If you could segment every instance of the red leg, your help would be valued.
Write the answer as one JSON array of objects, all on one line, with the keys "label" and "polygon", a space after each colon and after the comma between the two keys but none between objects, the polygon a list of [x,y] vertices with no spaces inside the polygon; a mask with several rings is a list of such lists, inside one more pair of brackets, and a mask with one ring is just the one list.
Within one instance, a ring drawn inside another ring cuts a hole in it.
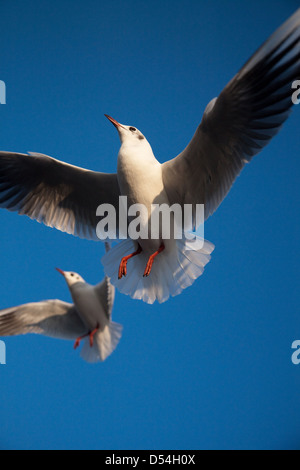
[{"label": "red leg", "polygon": [[138,249],[133,253],[127,256],[122,258],[119,268],[118,279],[121,279],[122,277],[127,275],[127,264],[128,260],[138,255],[142,252],[142,249],[140,245],[138,245]]},{"label": "red leg", "polygon": [[164,243],[162,243],[159,249],[149,257],[144,274],[144,277],[148,277],[150,275],[153,264],[155,257],[161,253],[165,248],[165,247]]},{"label": "red leg", "polygon": [[87,337],[87,335],[88,337],[90,333],[88,333],[82,336],[77,338],[74,344],[74,350],[75,350],[79,347],[81,340]]},{"label": "red leg", "polygon": [[94,341],[94,336],[97,332],[99,329],[99,324],[97,324],[97,326],[93,331],[89,333],[90,345],[90,347],[93,347]]}]

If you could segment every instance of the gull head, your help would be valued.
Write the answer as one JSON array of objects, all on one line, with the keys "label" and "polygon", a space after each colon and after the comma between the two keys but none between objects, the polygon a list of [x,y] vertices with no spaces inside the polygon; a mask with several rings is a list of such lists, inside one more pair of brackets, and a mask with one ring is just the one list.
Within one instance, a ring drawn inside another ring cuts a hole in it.
[{"label": "gull head", "polygon": [[132,126],[128,126],[121,124],[111,117],[105,114],[105,117],[115,126],[117,130],[122,144],[127,143],[125,144],[138,145],[144,145],[145,143],[149,144],[144,136],[137,128]]},{"label": "gull head", "polygon": [[62,274],[66,281],[69,287],[76,283],[81,282],[85,283],[84,279],[77,273],[73,272],[67,272],[62,270],[58,268],[56,268],[57,271],[61,274]]}]

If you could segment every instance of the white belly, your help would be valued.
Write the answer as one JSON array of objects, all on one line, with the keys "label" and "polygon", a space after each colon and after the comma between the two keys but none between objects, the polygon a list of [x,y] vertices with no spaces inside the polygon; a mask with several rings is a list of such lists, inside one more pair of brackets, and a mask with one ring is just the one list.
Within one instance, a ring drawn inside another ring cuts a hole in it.
[{"label": "white belly", "polygon": [[82,284],[82,286],[78,285],[76,292],[72,291],[72,295],[74,303],[82,320],[86,326],[90,332],[98,326],[102,330],[108,322],[106,315],[100,302],[92,286],[86,284]]},{"label": "white belly", "polygon": [[[122,196],[127,196],[128,208],[135,204],[141,204],[147,209],[139,213],[140,229],[141,233],[146,234],[146,237],[140,237],[138,241],[144,251],[154,252],[159,248],[162,242],[161,233],[159,229],[159,239],[151,239],[151,212],[154,204],[161,204],[165,203],[169,205],[169,201],[163,185],[161,165],[154,157],[150,160],[141,158],[136,158],[138,156],[121,154],[118,160],[118,180]],[[128,218],[129,226],[136,217],[134,216]]]}]

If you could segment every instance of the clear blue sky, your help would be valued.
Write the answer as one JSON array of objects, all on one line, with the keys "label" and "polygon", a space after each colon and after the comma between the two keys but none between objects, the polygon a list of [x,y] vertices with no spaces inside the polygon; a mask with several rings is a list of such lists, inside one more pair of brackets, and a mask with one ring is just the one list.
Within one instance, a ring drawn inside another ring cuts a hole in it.
[{"label": "clear blue sky", "polygon": [[[219,209],[206,225],[206,238],[217,245],[212,260],[201,278],[179,296],[162,305],[150,306],[117,294],[113,318],[124,325],[124,334],[117,350],[105,363],[94,366],[84,363],[69,343],[36,336],[7,338],[7,366],[0,365],[0,448],[13,449],[132,449],[300,448],[300,368],[291,363],[291,343],[300,338],[299,294],[299,106],[274,140],[244,171]],[[255,50],[299,6],[296,0],[223,1],[177,0],[151,1],[42,0],[0,0],[0,78],[7,84],[7,104],[0,107],[0,150],[41,152],[85,168],[115,172],[119,142],[115,129],[103,116],[106,112],[125,124],[137,126],[147,136],[160,162],[176,156],[190,140],[207,103],[216,96]],[[3,210],[1,214],[0,308],[50,298],[70,299],[66,284],[53,267],[78,271],[88,282],[96,283],[104,276],[100,261],[104,245],[75,238]]]}]

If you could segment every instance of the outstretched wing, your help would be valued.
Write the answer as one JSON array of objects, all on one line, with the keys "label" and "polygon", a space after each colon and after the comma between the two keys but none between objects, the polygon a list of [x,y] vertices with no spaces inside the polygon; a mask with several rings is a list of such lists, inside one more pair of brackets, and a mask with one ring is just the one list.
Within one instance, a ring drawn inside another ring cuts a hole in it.
[{"label": "outstretched wing", "polygon": [[[103,307],[105,313],[108,320],[111,321],[111,316],[114,303],[115,295],[115,287],[112,285],[108,276],[105,276],[102,282],[98,283],[94,288],[97,295]],[[111,250],[111,244],[106,241],[105,246],[106,254]]]},{"label": "outstretched wing", "polygon": [[300,9],[298,9],[261,47],[229,83],[217,98],[211,101],[205,111],[202,121],[189,145],[179,156],[163,165],[163,179],[170,203],[191,204],[205,204],[205,218],[209,217],[218,207],[229,191],[234,181],[246,163],[264,147],[278,131],[289,115],[292,107],[293,82],[300,78]]},{"label": "outstretched wing", "polygon": [[30,333],[34,333],[56,338],[73,340],[87,332],[86,328],[79,316],[73,304],[68,303],[58,300],[49,300],[41,302],[25,304],[17,307],[8,308],[0,311],[0,336],[9,336],[20,335]]},{"label": "outstretched wing", "polygon": [[106,276],[102,282],[96,285],[94,289],[95,289],[96,294],[100,300],[101,304],[102,305],[108,320],[110,321],[114,302],[115,294],[115,287],[111,284],[110,279]]},{"label": "outstretched wing", "polygon": [[99,220],[96,216],[97,207],[101,204],[112,204],[117,211],[120,192],[116,174],[109,174],[90,171],[64,163],[45,155],[39,154],[23,154],[4,152],[0,152],[0,207],[26,215],[33,219],[60,230],[84,238],[98,240],[96,233],[96,225]]}]

